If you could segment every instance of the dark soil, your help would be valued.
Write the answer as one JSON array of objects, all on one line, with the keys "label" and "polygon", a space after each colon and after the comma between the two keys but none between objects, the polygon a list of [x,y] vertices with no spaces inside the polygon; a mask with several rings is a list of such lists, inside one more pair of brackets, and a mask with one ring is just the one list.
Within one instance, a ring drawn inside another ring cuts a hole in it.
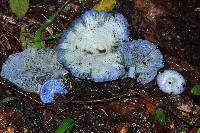
[{"label": "dark soil", "polygon": [[[193,85],[200,84],[200,10],[200,2],[197,0],[164,0],[160,1],[156,0],[118,0],[117,5],[113,12],[120,12],[126,17],[129,23],[130,35],[130,39],[137,39],[142,38],[150,41],[157,45],[163,54],[165,61],[165,69],[173,69],[181,73],[187,81],[186,91],[180,95],[176,96],[165,94],[159,90],[154,80],[148,84],[144,85],[137,83],[135,79],[120,79],[115,81],[102,83],[95,83],[90,81],[80,80],[75,78],[69,74],[65,76],[66,78],[66,85],[69,89],[69,94],[67,97],[61,96],[56,96],[55,103],[50,105],[45,105],[41,103],[38,95],[28,93],[23,91],[8,81],[0,77],[0,100],[9,96],[14,96],[20,99],[0,106],[0,132],[43,132],[54,132],[60,121],[67,117],[74,119],[76,123],[73,132],[80,133],[86,133],[93,132],[98,133],[117,132],[121,133],[138,132],[195,132],[200,125],[200,101],[198,97],[194,99],[191,95],[190,91]],[[30,7],[28,13],[24,18],[20,20],[10,11],[7,0],[0,0],[0,67],[4,63],[6,59],[10,54],[22,51],[23,49],[20,44],[19,37],[20,29],[22,25],[26,27],[27,31],[33,35],[34,33],[48,17],[58,9],[65,1],[63,0],[31,0]],[[71,22],[86,10],[91,9],[99,0],[87,0],[82,4],[75,0],[69,0],[70,10],[66,12],[62,12],[59,17],[48,29],[43,32],[43,36],[48,36],[54,33],[62,32],[65,28],[69,27]],[[166,120],[164,124],[160,124],[155,118],[155,109],[162,108],[166,114]],[[45,47],[52,47],[58,43],[58,39],[45,41]]]}]

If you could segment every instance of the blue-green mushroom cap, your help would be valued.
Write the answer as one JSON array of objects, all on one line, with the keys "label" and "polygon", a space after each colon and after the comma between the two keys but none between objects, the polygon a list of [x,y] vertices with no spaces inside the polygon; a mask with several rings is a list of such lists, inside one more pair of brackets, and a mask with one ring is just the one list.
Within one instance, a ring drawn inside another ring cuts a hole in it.
[{"label": "blue-green mushroom cap", "polygon": [[142,40],[140,39],[138,40],[133,40],[132,42],[128,42],[123,45],[119,48],[119,50],[123,57],[125,64],[125,65],[128,69],[127,74],[127,76],[133,78],[137,78],[137,81],[143,84],[144,84],[148,83],[154,79],[157,74],[158,70],[164,67],[163,58],[163,56],[159,49],[158,50],[157,46],[150,42],[146,40]]},{"label": "blue-green mushroom cap", "polygon": [[129,39],[128,25],[127,21],[122,14],[116,13],[118,14],[109,13],[104,11],[100,11],[90,10],[81,15],[81,17],[73,21],[72,25],[63,33],[63,36],[60,42],[56,47],[57,55],[57,60],[61,63],[76,77],[83,79],[91,80],[97,82],[111,81],[117,79],[125,74],[125,68],[124,70],[123,60],[120,54],[117,49],[120,46]]},{"label": "blue-green mushroom cap", "polygon": [[62,81],[58,80],[49,80],[45,82],[42,86],[40,90],[40,97],[42,102],[45,103],[52,103],[54,99],[54,94],[66,94],[67,92],[67,90],[65,90],[65,86]]},{"label": "blue-green mushroom cap", "polygon": [[7,79],[25,91],[35,93],[39,93],[40,88],[44,82],[50,79],[62,79],[64,75],[68,73],[68,71],[64,69],[62,64],[59,63],[56,59],[56,55],[55,50],[51,49],[42,49],[28,48],[21,52],[10,55],[3,65],[2,67],[1,76],[6,79]]}]

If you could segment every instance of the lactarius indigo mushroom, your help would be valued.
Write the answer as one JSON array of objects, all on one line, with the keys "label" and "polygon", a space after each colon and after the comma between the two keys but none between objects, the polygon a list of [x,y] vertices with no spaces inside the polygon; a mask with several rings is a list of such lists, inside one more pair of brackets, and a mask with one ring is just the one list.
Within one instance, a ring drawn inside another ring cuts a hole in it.
[{"label": "lactarius indigo mushroom", "polygon": [[158,74],[157,79],[157,83],[159,87],[160,90],[166,93],[171,94],[180,94],[185,90],[186,82],[184,78],[181,74],[176,71],[172,70],[166,70],[163,72]]},{"label": "lactarius indigo mushroom", "polygon": [[163,61],[163,57],[159,49],[153,44],[146,40],[142,40],[141,39],[137,40],[133,40],[132,42],[128,42],[121,46],[119,49],[123,57],[125,64],[128,69],[127,74],[127,76],[133,78],[137,78],[137,81],[143,84],[144,84],[148,83],[154,79],[157,74],[157,71],[163,67],[164,65]]},{"label": "lactarius indigo mushroom", "polygon": [[49,80],[45,82],[42,86],[40,90],[40,97],[43,103],[52,103],[54,99],[54,94],[66,94],[67,92],[67,90],[65,90],[65,87],[62,81],[58,80]]},{"label": "lactarius indigo mushroom", "polygon": [[62,65],[56,60],[56,55],[54,50],[50,49],[39,49],[29,48],[27,49],[26,49],[22,52],[10,55],[2,67],[1,76],[6,79],[7,79],[25,91],[30,92],[39,93],[40,88],[46,80],[53,79],[61,79],[64,74],[68,73],[68,71],[64,69]]},{"label": "lactarius indigo mushroom", "polygon": [[100,82],[109,81],[115,80],[124,75],[125,72],[122,58],[120,54],[117,50],[118,47],[122,45],[126,41],[128,41],[128,28],[127,30],[128,25],[127,21],[120,13],[114,14],[103,11],[90,10],[81,15],[81,17],[75,20],[69,28],[65,31],[61,40],[60,44],[58,44],[56,48],[58,61],[63,64],[66,68],[70,70],[73,75],[81,79],[85,79],[92,80],[96,82]]}]

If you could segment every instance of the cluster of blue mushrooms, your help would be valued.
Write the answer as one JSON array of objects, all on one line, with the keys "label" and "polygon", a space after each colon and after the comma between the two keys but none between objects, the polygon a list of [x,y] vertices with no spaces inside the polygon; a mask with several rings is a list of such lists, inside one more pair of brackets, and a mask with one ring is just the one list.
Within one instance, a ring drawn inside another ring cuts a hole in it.
[{"label": "cluster of blue mushrooms", "polygon": [[[122,14],[117,13],[117,14],[110,13],[103,11],[97,11],[91,10],[85,12],[81,17],[75,20],[72,24],[63,34],[61,41],[56,48],[58,61],[64,65],[68,69],[69,69],[74,76],[83,79],[87,79],[92,80],[96,82],[100,82],[109,81],[115,80],[122,76],[127,75],[128,77],[137,78],[137,81],[144,84],[149,82],[153,80],[156,75],[158,70],[163,67],[163,57],[161,53],[156,46],[148,41],[144,40],[136,40],[129,42],[129,38],[128,23]],[[125,68],[129,68],[126,73]]]},{"label": "cluster of blue mushrooms", "polygon": [[[67,74],[69,70],[76,78],[91,80],[97,82],[111,81],[123,77],[136,78],[138,82],[144,84],[148,83],[154,79],[158,71],[164,66],[162,53],[160,51],[157,46],[146,40],[137,40],[129,41],[128,21],[121,14],[117,13],[117,14],[100,11],[90,10],[82,14],[81,17],[76,19],[68,29],[64,31],[62,38],[56,48],[56,52],[52,49],[38,49],[30,48],[26,49],[22,52],[10,55],[2,67],[1,76],[9,80],[27,92],[39,93],[43,103],[49,103],[53,102],[53,98],[55,93],[66,94],[67,92],[62,81],[63,75]],[[171,94],[179,94],[184,91],[185,81],[181,75],[175,71],[167,70],[157,76],[157,83],[162,91]]]},{"label": "cluster of blue mushrooms", "polygon": [[40,89],[44,82],[50,79],[61,79],[64,74],[68,73],[68,71],[64,69],[62,65],[56,60],[56,55],[55,50],[51,49],[39,49],[30,48],[26,49],[22,52],[10,55],[2,67],[1,76],[6,79],[7,79],[25,91],[29,92],[38,93],[39,93]]},{"label": "cluster of blue mushrooms", "polygon": [[73,21],[72,25],[64,32],[60,44],[58,44],[56,48],[58,61],[64,65],[68,69],[71,71],[72,75],[81,79],[85,79],[90,80],[97,82],[111,81],[117,79],[125,74],[125,71],[123,63],[123,59],[118,51],[118,47],[125,43],[124,42],[128,41],[129,36],[127,20],[124,18],[122,14],[117,14],[109,13],[104,11],[100,11],[90,10],[81,15],[81,17]]}]

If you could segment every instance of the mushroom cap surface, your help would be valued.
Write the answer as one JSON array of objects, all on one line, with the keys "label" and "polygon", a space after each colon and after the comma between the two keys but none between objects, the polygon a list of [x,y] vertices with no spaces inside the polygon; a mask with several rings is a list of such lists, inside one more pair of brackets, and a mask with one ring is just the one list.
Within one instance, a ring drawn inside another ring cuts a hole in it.
[{"label": "mushroom cap surface", "polygon": [[64,74],[68,73],[68,71],[64,69],[63,70],[63,65],[60,64],[56,59],[56,55],[55,50],[51,49],[42,49],[28,48],[21,52],[10,55],[3,65],[2,67],[1,76],[6,79],[7,79],[25,91],[29,92],[38,93],[40,88],[45,81],[51,79],[58,79],[62,78]]},{"label": "mushroom cap surface", "polygon": [[157,79],[157,83],[159,87],[160,90],[166,93],[171,94],[180,94],[185,90],[186,82],[184,78],[181,74],[176,71],[172,70],[166,70],[163,72],[158,74]]},{"label": "mushroom cap surface", "polygon": [[92,81],[99,82],[110,81],[115,80],[124,75],[125,71],[124,68],[123,61],[120,54],[117,49],[121,45],[128,40],[128,35],[129,33],[127,28],[128,26],[127,20],[119,13],[115,14],[109,13],[104,11],[100,11],[90,10],[81,15],[81,17],[75,20],[72,24],[63,34],[63,36],[60,42],[56,47],[57,55],[57,60],[61,63],[68,69],[71,71],[72,75],[81,79],[94,80]]},{"label": "mushroom cap surface", "polygon": [[45,82],[42,86],[40,90],[40,97],[43,103],[52,103],[54,99],[54,94],[65,94],[68,92],[65,89],[65,87],[62,81],[58,80],[49,80]]},{"label": "mushroom cap surface", "polygon": [[144,84],[148,83],[154,79],[157,73],[157,71],[163,67],[164,67],[163,58],[163,56],[159,49],[158,50],[157,46],[150,42],[146,40],[142,40],[140,39],[138,40],[133,40],[132,42],[128,42],[123,45],[119,48],[119,50],[123,57],[123,59],[127,68],[128,68],[127,76],[133,78],[137,78],[137,81],[143,84]]}]

